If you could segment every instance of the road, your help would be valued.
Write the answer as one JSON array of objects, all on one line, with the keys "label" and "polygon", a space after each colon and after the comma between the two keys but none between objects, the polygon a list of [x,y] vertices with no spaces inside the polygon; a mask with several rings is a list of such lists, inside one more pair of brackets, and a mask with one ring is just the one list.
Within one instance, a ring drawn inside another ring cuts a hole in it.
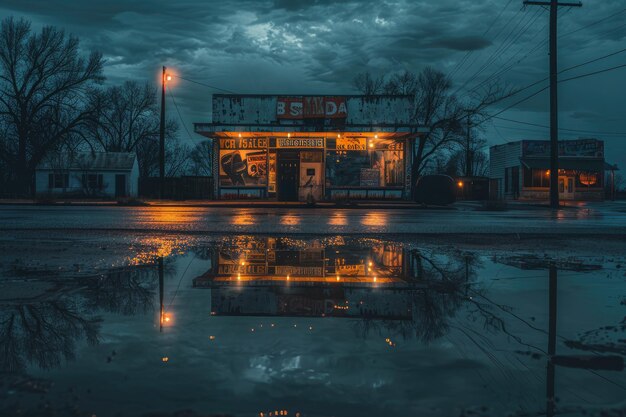
[{"label": "road", "polygon": [[75,230],[154,231],[198,233],[351,234],[448,234],[452,233],[475,234],[504,233],[539,234],[626,234],[626,204],[606,203],[566,209],[553,213],[545,208],[519,209],[498,212],[480,211],[462,207],[449,210],[405,209],[327,209],[295,208],[226,208],[204,207],[155,207],[35,206],[0,206],[0,230]]}]

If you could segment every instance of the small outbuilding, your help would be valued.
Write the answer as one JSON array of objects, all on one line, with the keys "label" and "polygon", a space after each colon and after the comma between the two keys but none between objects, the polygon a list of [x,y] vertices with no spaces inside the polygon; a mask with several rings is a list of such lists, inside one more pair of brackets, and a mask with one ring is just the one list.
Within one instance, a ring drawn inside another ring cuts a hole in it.
[{"label": "small outbuilding", "polygon": [[[490,193],[492,198],[501,199],[549,200],[550,164],[550,141],[536,140],[523,140],[490,147]],[[604,172],[605,168],[604,149],[604,142],[596,139],[579,139],[577,140],[559,140],[558,145],[558,184],[559,198],[563,200],[600,201],[604,199]]]},{"label": "small outbuilding", "polygon": [[48,195],[82,197],[111,198],[137,197],[138,193],[139,167],[135,153],[121,152],[79,152],[72,154],[64,154],[49,158],[38,166],[35,173],[35,187],[37,195]]}]

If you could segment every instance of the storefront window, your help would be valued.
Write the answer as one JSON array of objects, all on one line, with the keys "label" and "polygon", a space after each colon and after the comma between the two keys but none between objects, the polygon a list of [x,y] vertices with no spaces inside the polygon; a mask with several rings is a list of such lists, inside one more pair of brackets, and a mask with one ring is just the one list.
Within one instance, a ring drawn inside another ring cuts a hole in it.
[{"label": "storefront window", "polygon": [[576,187],[597,188],[602,187],[602,175],[597,172],[579,172],[576,176]]},{"label": "storefront window", "polygon": [[326,157],[326,175],[328,186],[356,186],[369,187],[402,186],[404,183],[404,172],[403,151],[328,151]]},{"label": "storefront window", "polygon": [[549,183],[550,179],[549,170],[541,169],[530,169],[524,166],[524,187],[549,187]]}]

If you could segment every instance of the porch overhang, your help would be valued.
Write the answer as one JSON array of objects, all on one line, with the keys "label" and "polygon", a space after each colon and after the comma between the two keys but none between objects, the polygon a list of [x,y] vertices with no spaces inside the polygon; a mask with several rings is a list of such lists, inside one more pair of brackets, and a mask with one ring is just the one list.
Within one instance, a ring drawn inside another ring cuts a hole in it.
[{"label": "porch overhang", "polygon": [[194,132],[209,138],[229,137],[243,135],[250,137],[264,137],[268,136],[283,137],[309,137],[332,136],[343,133],[368,137],[376,135],[388,138],[409,138],[429,133],[429,129],[425,127],[414,125],[387,125],[383,124],[371,125],[322,126],[284,125],[264,125],[230,124],[229,125],[208,123],[194,123]]}]

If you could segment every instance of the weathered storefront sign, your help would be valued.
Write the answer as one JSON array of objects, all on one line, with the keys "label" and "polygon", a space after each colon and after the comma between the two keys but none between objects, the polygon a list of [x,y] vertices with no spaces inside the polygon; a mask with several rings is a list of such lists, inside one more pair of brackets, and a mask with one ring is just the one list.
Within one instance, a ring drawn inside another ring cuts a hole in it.
[{"label": "weathered storefront sign", "polygon": [[277,138],[276,145],[279,148],[324,148],[324,138]]},{"label": "weathered storefront sign", "polygon": [[267,148],[268,143],[266,138],[240,138],[221,138],[219,144],[221,149],[263,149]]},{"label": "weathered storefront sign", "polygon": [[278,119],[295,119],[318,118],[347,118],[347,113],[346,98],[341,96],[279,96],[277,99],[276,115]]},{"label": "weathered storefront sign", "polygon": [[358,150],[362,151],[367,150],[367,140],[365,137],[355,138],[352,137],[348,138],[341,137],[336,140],[336,150],[345,150],[343,151],[352,150]]},{"label": "weathered storefront sign", "polygon": [[[604,149],[603,142],[595,139],[583,139],[581,140],[576,140],[560,141],[558,144],[558,152],[559,156],[576,157],[583,157],[600,158],[604,157]],[[550,141],[523,141],[523,156],[540,157],[550,157]]]}]

